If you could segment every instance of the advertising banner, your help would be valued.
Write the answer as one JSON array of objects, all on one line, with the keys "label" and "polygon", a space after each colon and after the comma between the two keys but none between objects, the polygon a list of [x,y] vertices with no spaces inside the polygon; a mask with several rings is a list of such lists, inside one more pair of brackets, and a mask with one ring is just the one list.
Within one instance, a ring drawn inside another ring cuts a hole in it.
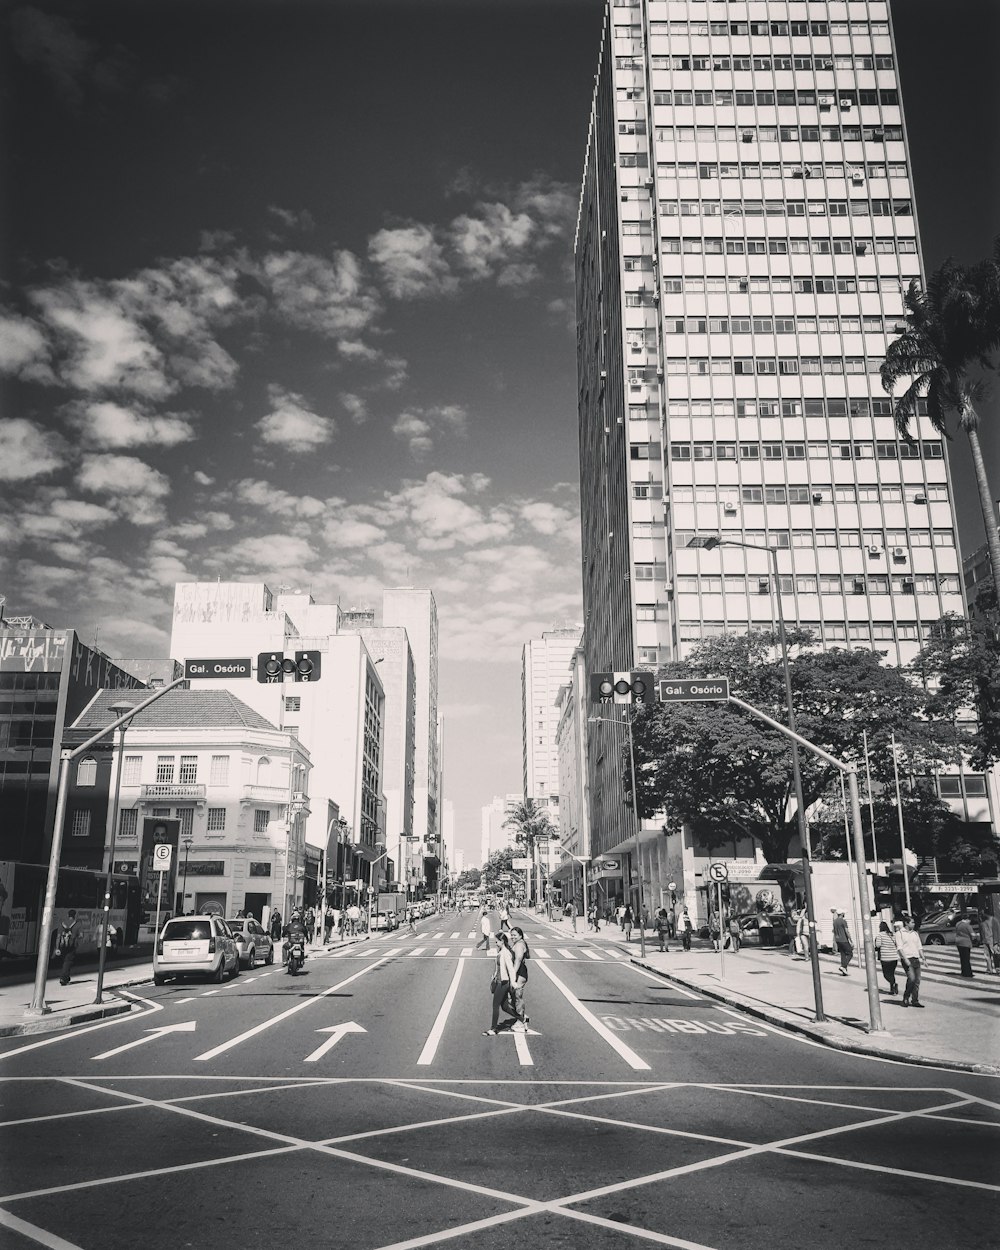
[{"label": "advertising banner", "polygon": [[[143,923],[149,923],[155,916],[157,905],[157,892],[161,889],[160,900],[161,912],[172,912],[175,897],[180,824],[180,820],[153,817],[143,819],[139,862],[140,900]],[[159,844],[172,846],[173,850],[170,869],[162,873],[156,871],[154,860],[154,847]]]}]

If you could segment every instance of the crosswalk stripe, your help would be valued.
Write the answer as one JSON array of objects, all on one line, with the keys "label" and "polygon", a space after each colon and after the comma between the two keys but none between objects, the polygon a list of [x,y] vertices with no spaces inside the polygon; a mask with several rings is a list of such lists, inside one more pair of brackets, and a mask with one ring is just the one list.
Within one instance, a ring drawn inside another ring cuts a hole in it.
[{"label": "crosswalk stripe", "polygon": [[450,933],[450,939],[457,939],[460,937],[460,933],[457,931]]},{"label": "crosswalk stripe", "polygon": [[545,960],[551,959],[551,954],[547,951],[536,948],[534,954],[538,957]]},{"label": "crosswalk stripe", "polygon": [[587,958],[596,961],[603,961],[603,956],[592,950],[585,948],[583,952]]},{"label": "crosswalk stripe", "polygon": [[434,952],[436,956],[448,955],[450,951],[448,947],[441,947]]},{"label": "crosswalk stripe", "polygon": [[467,956],[471,956],[473,953],[473,947],[466,947],[461,949],[460,953],[463,957]]},{"label": "crosswalk stripe", "polygon": [[414,957],[418,956],[422,954],[426,948],[422,947],[418,947],[413,949],[409,951],[405,957]]},{"label": "crosswalk stripe", "polygon": [[559,948],[558,953],[565,958],[571,960],[575,960],[579,957],[569,950],[564,948]]}]

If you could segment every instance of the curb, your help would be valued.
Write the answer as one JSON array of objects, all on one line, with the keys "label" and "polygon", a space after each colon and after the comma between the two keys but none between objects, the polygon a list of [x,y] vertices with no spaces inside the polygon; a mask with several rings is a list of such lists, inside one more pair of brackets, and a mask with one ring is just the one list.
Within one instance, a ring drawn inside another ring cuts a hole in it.
[{"label": "curb", "polygon": [[133,1003],[119,1002],[94,1006],[77,1010],[55,1013],[15,1025],[0,1026],[0,1038],[16,1036],[58,1032],[82,1023],[113,1017],[131,1012]]},{"label": "curb", "polygon": [[632,957],[631,963],[686,989],[695,991],[773,1025],[805,1036],[821,1044],[840,1051],[915,1065],[946,1069],[979,1075],[1000,1076],[1000,1065],[964,1063],[956,1060],[938,1059],[916,1054],[895,1052],[874,1044],[866,1044],[848,1035],[828,1034],[814,1024],[809,1025],[777,1008],[769,1010],[735,993],[725,994],[711,987],[706,987],[680,978],[643,961],[641,957]]}]

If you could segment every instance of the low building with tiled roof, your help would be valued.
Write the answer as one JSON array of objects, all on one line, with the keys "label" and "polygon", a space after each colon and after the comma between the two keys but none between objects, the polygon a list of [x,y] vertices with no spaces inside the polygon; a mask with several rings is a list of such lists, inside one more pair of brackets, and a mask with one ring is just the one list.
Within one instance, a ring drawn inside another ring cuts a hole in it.
[{"label": "low building with tiled roof", "polygon": [[[138,873],[145,923],[154,923],[158,891],[161,915],[213,909],[229,917],[244,909],[259,918],[276,907],[285,917],[292,903],[301,901],[305,866],[304,821],[308,811],[309,753],[298,741],[294,730],[278,727],[226,689],[173,689],[135,716],[125,730],[122,754],[119,809],[114,835],[105,839],[117,871]],[[142,702],[150,692],[102,690],[69,726],[68,739],[83,740],[118,718],[111,705]],[[98,773],[95,760],[86,755],[73,761],[65,838],[72,843],[74,823],[73,803],[84,801],[88,780]],[[171,865],[161,885],[153,865],[153,845],[166,842],[174,847]],[[110,777],[116,777],[121,734],[115,731]]]}]

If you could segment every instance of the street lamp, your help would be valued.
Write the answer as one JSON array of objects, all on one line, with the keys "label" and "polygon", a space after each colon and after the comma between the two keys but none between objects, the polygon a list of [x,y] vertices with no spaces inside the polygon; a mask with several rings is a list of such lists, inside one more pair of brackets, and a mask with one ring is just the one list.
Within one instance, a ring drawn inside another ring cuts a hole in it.
[{"label": "street lamp", "polygon": [[[635,827],[636,858],[638,869],[638,904],[639,912],[638,923],[640,938],[640,956],[645,958],[644,907],[642,881],[642,869],[639,838],[640,831],[634,755],[634,746],[631,715],[628,707],[623,707],[624,721],[627,731],[629,751],[632,803]],[[596,716],[587,717],[589,723],[603,721],[617,725],[623,723],[616,719]]]},{"label": "street lamp", "polygon": [[110,706],[109,711],[116,720],[125,717],[118,725],[119,737],[115,784],[111,818],[111,838],[105,883],[104,906],[101,928],[99,959],[96,992],[94,1003],[101,1005],[106,958],[113,878],[113,871],[118,819],[125,733],[131,722],[132,717],[127,715],[133,710],[134,704],[119,701]]},{"label": "street lamp", "polygon": [[[806,900],[807,920],[810,932],[809,950],[817,1023],[825,1020],[823,1004],[817,933],[812,891],[808,824],[806,820],[798,747],[796,742],[791,740],[791,751],[793,778]],[[764,552],[769,556],[772,565],[777,619],[784,680],[788,726],[792,733],[797,733],[792,691],[787,643],[777,559],[778,549],[714,535],[694,535],[688,542],[688,547],[699,547],[709,551],[720,546],[734,546]]]},{"label": "street lamp", "polygon": [[[584,918],[586,918],[589,900],[588,895],[587,864],[590,862],[588,857],[579,856],[564,850],[560,844],[556,848],[561,854],[582,865],[583,889]],[[574,875],[574,889],[575,887],[575,873]]]},{"label": "street lamp", "polygon": [[188,866],[190,851],[194,841],[193,835],[189,832],[184,834],[181,840],[184,847],[185,854],[183,868],[183,877],[184,881],[182,899],[182,914],[183,912],[183,905],[187,897],[187,886]]}]

